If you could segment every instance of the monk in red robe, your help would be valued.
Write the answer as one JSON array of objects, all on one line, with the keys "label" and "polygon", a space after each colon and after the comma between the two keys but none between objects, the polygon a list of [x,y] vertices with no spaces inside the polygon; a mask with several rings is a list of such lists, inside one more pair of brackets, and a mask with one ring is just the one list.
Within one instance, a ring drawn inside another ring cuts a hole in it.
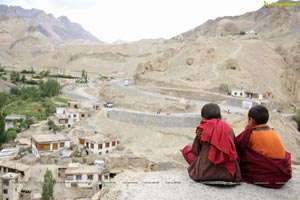
[{"label": "monk in red robe", "polygon": [[236,146],[239,157],[239,162],[242,175],[242,180],[251,183],[270,188],[280,188],[292,177],[291,162],[291,157],[290,153],[285,151],[284,145],[278,133],[271,129],[267,124],[269,117],[268,111],[263,105],[258,105],[251,108],[248,113],[248,124],[246,128],[236,139]]},{"label": "monk in red robe", "polygon": [[210,182],[238,182],[241,178],[239,166],[237,160],[238,157],[234,141],[235,136],[233,131],[227,123],[221,119],[221,112],[219,106],[216,104],[211,103],[204,105],[201,111],[201,115],[202,119],[196,130],[196,135],[192,146],[186,146],[182,151],[183,156],[190,166],[188,169],[189,175],[193,180],[207,183]]}]

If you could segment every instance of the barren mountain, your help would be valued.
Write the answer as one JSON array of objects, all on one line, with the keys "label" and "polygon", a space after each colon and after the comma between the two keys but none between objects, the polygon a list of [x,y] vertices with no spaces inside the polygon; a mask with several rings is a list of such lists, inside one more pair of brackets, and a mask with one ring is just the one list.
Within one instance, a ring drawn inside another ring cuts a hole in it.
[{"label": "barren mountain", "polygon": [[[127,44],[106,45],[76,44],[67,44],[53,50],[46,42],[41,42],[44,38],[38,37],[40,42],[34,40],[31,32],[26,42],[16,36],[27,34],[29,26],[20,21],[17,27],[12,26],[3,32],[5,43],[0,44],[9,48],[8,55],[16,57],[25,66],[53,68],[59,66],[71,73],[79,73],[84,67],[91,75],[103,74],[127,78],[134,77],[136,84],[147,89],[184,97],[194,97],[201,98],[210,93],[225,95],[230,91],[236,89],[242,89],[248,91],[267,95],[272,108],[283,108],[295,106],[296,102],[300,101],[299,60],[299,45],[300,13],[295,9],[274,8],[262,9],[239,16],[233,17],[224,17],[209,21],[194,29],[169,40],[158,39],[137,41]],[[42,12],[44,17],[53,19],[53,24],[57,23],[53,17]],[[246,31],[245,35],[236,34],[242,30]],[[2,61],[9,64],[8,59],[3,57]],[[27,52],[27,46],[31,47],[31,52]],[[32,9],[32,13],[42,13]],[[9,30],[15,33],[6,34]],[[23,26],[28,29],[18,28]],[[61,21],[67,21],[64,17]],[[47,46],[42,49],[43,44]],[[218,97],[220,101],[225,100]],[[13,24],[7,22],[3,24]],[[29,29],[37,29],[33,27]]]},{"label": "barren mountain", "polygon": [[1,53],[0,55],[0,59],[3,59],[3,63],[16,63],[14,62],[25,60],[53,51],[54,49],[52,42],[45,36],[38,31],[32,26],[31,26],[23,19],[18,17],[16,18],[11,18],[3,17],[0,21],[0,49]]},{"label": "barren mountain", "polygon": [[233,16],[220,17],[214,20],[209,20],[203,24],[191,30],[176,36],[172,39],[183,40],[194,39],[200,36],[212,36],[210,37],[238,34],[242,31],[248,32],[253,31],[266,38],[282,36],[289,35],[296,35],[300,33],[300,15],[298,7],[285,9],[277,7],[273,7],[268,9],[264,9],[262,8],[256,11],[246,13],[242,15],[231,17]]},{"label": "barren mountain", "polygon": [[41,10],[33,9],[24,9],[18,6],[12,6],[0,5],[0,15],[2,15],[11,18],[20,17],[26,20],[27,23],[34,27],[34,28],[45,36],[49,38],[56,43],[72,42],[77,41],[83,42],[86,41],[99,43],[101,42],[97,38],[87,31],[83,29],[81,25],[76,23],[72,23],[67,17],[63,16],[56,18],[51,14],[48,14]]}]

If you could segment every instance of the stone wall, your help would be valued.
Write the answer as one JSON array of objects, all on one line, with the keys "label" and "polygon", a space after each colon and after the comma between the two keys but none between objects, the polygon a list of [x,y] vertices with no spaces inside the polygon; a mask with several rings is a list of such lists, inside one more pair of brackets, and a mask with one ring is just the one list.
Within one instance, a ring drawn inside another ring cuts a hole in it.
[{"label": "stone wall", "polygon": [[125,111],[112,110],[107,112],[107,117],[110,119],[119,121],[132,124],[144,126],[168,127],[196,127],[199,123],[200,119],[200,115],[195,115],[185,116],[160,114],[154,115],[156,114],[150,114],[138,113],[126,111]]}]

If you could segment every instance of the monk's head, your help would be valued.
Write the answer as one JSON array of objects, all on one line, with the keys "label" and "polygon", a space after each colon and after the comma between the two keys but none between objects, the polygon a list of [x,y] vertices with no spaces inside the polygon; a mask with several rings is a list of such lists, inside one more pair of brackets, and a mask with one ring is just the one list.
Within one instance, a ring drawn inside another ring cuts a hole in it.
[{"label": "monk's head", "polygon": [[201,112],[201,116],[202,118],[207,120],[214,119],[221,119],[221,112],[220,108],[217,104],[213,103],[207,103],[209,104],[205,104],[202,108]]},{"label": "monk's head", "polygon": [[248,115],[248,126],[252,126],[250,127],[256,126],[261,124],[265,124],[267,123],[269,118],[269,114],[267,108],[261,105],[256,105],[249,110]]}]

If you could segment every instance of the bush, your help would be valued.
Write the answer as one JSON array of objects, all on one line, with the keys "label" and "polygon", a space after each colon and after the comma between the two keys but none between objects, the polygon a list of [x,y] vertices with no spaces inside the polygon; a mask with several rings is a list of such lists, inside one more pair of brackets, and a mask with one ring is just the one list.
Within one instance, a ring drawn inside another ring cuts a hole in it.
[{"label": "bush", "polygon": [[18,95],[20,94],[20,90],[16,87],[12,87],[10,90],[10,94],[13,95],[19,96]]},{"label": "bush", "polygon": [[59,78],[74,79],[79,78],[71,75],[60,74],[56,74],[58,75],[48,75],[48,77]]},{"label": "bush", "polygon": [[24,80],[25,85],[26,84],[32,85],[36,85],[39,83],[37,81],[33,80]]},{"label": "bush", "polygon": [[45,83],[41,83],[40,85],[40,89],[43,93],[45,96],[50,97],[56,96],[60,93],[61,89],[61,87],[58,81],[51,79],[49,81],[48,79]]},{"label": "bush", "polygon": [[16,83],[20,81],[21,80],[20,73],[15,71],[12,71],[10,75],[10,79],[12,83]]},{"label": "bush", "polygon": [[240,33],[240,35],[245,35],[247,33],[245,31],[241,30]]},{"label": "bush", "polygon": [[62,129],[60,127],[56,126],[56,124],[51,120],[49,120],[48,123],[49,129],[50,127],[53,131],[57,132],[55,131],[61,131]]},{"label": "bush", "polygon": [[0,64],[0,72],[5,72],[5,67]]},{"label": "bush", "polygon": [[6,140],[8,141],[12,141],[16,138],[17,134],[17,131],[13,128],[11,128],[7,130],[5,134],[6,134]]},{"label": "bush", "polygon": [[32,67],[31,70],[27,70],[25,69],[20,72],[23,74],[35,74],[36,73],[33,69]]},{"label": "bush", "polygon": [[295,114],[294,119],[294,120],[297,124],[298,125],[298,129],[300,132],[300,109],[298,109]]}]

